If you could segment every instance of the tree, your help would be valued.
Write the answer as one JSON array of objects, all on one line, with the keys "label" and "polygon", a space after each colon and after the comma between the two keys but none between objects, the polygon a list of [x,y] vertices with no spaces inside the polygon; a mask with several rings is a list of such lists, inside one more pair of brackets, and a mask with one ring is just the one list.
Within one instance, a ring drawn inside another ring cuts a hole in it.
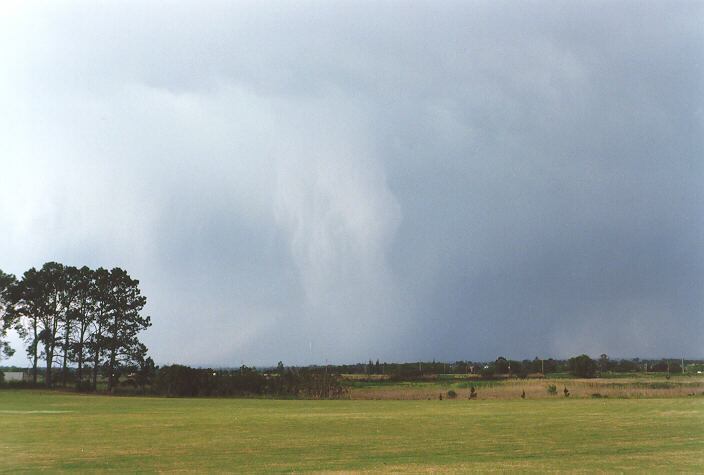
[{"label": "tree", "polygon": [[590,378],[594,376],[597,369],[597,365],[595,361],[591,359],[588,355],[584,354],[571,358],[568,361],[569,372],[578,377],[586,378]]},{"label": "tree", "polygon": [[14,349],[11,348],[8,342],[4,340],[7,330],[12,327],[12,311],[9,293],[12,285],[15,283],[16,279],[14,275],[7,274],[0,270],[0,360],[4,357],[11,357],[14,353]]},{"label": "tree", "polygon": [[79,390],[81,389],[83,376],[82,374],[84,363],[88,355],[88,339],[92,325],[95,320],[96,305],[95,305],[93,288],[94,282],[94,272],[85,266],[77,270],[75,284],[76,297],[75,298],[75,305],[71,310],[72,314],[70,318],[74,323],[75,327],[75,334],[73,339],[69,343],[69,352],[71,360],[77,363],[77,386]]},{"label": "tree", "polygon": [[66,265],[63,269],[62,279],[58,287],[59,291],[58,296],[60,305],[59,312],[57,316],[62,327],[63,339],[57,343],[62,352],[62,386],[66,386],[68,374],[68,363],[70,358],[72,337],[76,320],[76,300],[78,296],[81,279],[80,271],[75,267]]},{"label": "tree", "polygon": [[509,363],[507,359],[502,356],[499,356],[495,362],[494,365],[495,372],[499,374],[507,374],[509,371]]},{"label": "tree", "polygon": [[614,369],[618,372],[634,372],[638,371],[639,367],[638,363],[634,361],[625,360],[621,360]]},{"label": "tree", "polygon": [[32,374],[33,384],[37,383],[37,368],[39,356],[38,351],[41,330],[40,325],[40,318],[46,307],[47,296],[44,289],[42,274],[33,267],[24,273],[22,279],[11,285],[7,293],[11,307],[13,325],[27,345],[27,355],[32,363]]},{"label": "tree", "polygon": [[[135,379],[136,383],[140,386],[143,393],[145,390],[147,385],[152,383],[153,380],[156,375],[156,371],[157,369],[154,362],[151,357],[146,358],[141,357],[138,362],[138,366],[135,375]],[[146,354],[146,350],[145,348],[144,354]]]},{"label": "tree", "polygon": [[94,392],[97,388],[97,377],[99,368],[103,362],[105,350],[103,343],[104,336],[109,323],[109,299],[111,288],[110,272],[103,268],[99,268],[94,271],[90,286],[89,297],[91,304],[90,310],[92,314],[90,323],[92,327],[90,336],[87,342],[87,348],[93,365],[92,372],[92,383],[91,385]]},{"label": "tree", "polygon": [[599,370],[602,373],[609,371],[611,366],[610,359],[609,361],[608,355],[604,354],[601,354],[599,360],[598,364]]},{"label": "tree", "polygon": [[63,298],[63,293],[65,285],[65,270],[62,264],[54,262],[49,262],[44,264],[39,272],[39,297],[42,304],[40,308],[39,321],[41,329],[38,337],[43,346],[43,356],[46,363],[46,370],[45,379],[47,387],[51,387],[53,383],[52,378],[52,371],[55,353],[58,341],[57,337],[60,329]]},{"label": "tree", "polygon": [[112,390],[119,376],[120,368],[136,363],[145,356],[146,348],[136,337],[139,332],[151,326],[150,317],[143,317],[139,314],[146,304],[146,297],[142,296],[138,286],[139,281],[131,278],[125,271],[119,268],[115,268],[110,271],[109,279],[110,287],[107,297],[108,323],[102,343],[107,355],[106,369],[108,373],[108,391]]},{"label": "tree", "polygon": [[556,361],[552,358],[548,358],[548,359],[541,362],[544,369],[544,371],[542,371],[544,374],[553,373],[557,371],[557,361]]}]

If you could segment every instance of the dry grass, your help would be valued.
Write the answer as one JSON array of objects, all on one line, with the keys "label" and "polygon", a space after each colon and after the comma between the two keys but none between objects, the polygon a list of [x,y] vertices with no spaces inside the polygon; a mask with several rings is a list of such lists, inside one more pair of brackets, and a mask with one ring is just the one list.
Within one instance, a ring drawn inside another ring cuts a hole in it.
[{"label": "dry grass", "polygon": [[391,379],[389,375],[383,375],[375,374],[371,375],[359,374],[342,374],[341,378],[345,380],[356,381],[383,381]]},{"label": "dry grass", "polygon": [[[597,394],[602,397],[617,398],[662,398],[704,395],[704,379],[688,379],[680,381],[673,381],[654,379],[649,380],[605,379],[564,379],[525,380],[510,380],[454,383],[442,385],[436,384],[382,384],[370,387],[356,388],[351,391],[351,398],[365,400],[420,400],[446,398],[448,390],[452,389],[457,395],[457,399],[469,399],[471,385],[475,386],[478,400],[513,399],[519,398],[524,390],[527,399],[538,399],[564,397],[564,387],[568,389],[571,397],[581,398],[592,397]],[[550,396],[546,388],[554,383],[558,392],[555,396]]]}]

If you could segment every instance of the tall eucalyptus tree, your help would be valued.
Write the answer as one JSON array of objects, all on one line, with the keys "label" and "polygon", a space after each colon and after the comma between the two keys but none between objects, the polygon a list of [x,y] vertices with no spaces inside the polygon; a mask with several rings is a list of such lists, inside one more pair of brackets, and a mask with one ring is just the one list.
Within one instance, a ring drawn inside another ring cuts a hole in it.
[{"label": "tall eucalyptus tree", "polygon": [[13,325],[27,345],[26,349],[27,355],[32,364],[32,380],[36,385],[37,379],[37,370],[39,355],[39,347],[41,330],[40,319],[47,306],[47,296],[44,290],[43,278],[41,273],[33,267],[23,273],[22,279],[14,283],[9,289],[7,294],[11,307]]},{"label": "tall eucalyptus tree", "polygon": [[146,352],[146,347],[136,338],[139,332],[151,326],[150,317],[143,317],[140,313],[146,304],[146,298],[142,295],[138,286],[139,281],[130,277],[127,272],[119,268],[113,268],[110,272],[110,290],[108,296],[108,323],[105,334],[102,340],[107,356],[106,368],[109,377],[108,384],[108,391],[112,390],[119,376],[120,367],[131,365],[141,360]]},{"label": "tall eucalyptus tree", "polygon": [[16,281],[15,275],[7,274],[0,270],[0,360],[4,357],[9,357],[14,354],[14,350],[5,339],[7,330],[12,327],[13,320],[12,303],[11,305],[9,294],[13,285]]},{"label": "tall eucalyptus tree", "polygon": [[83,383],[83,367],[87,356],[88,344],[91,329],[96,318],[95,314],[97,307],[93,297],[94,272],[85,266],[77,270],[76,279],[76,297],[75,304],[71,311],[70,319],[74,323],[75,329],[74,337],[70,342],[69,347],[71,360],[77,364],[77,387],[81,390]]}]

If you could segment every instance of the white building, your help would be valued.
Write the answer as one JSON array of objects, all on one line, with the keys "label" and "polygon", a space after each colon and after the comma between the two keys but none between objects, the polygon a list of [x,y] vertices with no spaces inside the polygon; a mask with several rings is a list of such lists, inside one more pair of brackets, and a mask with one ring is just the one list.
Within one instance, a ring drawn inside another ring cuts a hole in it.
[{"label": "white building", "polygon": [[4,380],[5,382],[12,381],[20,381],[24,380],[24,373],[22,372],[4,372]]}]

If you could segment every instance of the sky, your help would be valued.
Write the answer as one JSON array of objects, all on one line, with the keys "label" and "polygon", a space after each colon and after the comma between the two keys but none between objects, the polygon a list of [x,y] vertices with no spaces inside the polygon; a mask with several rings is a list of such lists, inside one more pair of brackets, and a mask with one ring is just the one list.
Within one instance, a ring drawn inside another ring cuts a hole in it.
[{"label": "sky", "polygon": [[[3,2],[0,10],[0,269],[17,275],[51,260],[74,266],[121,267],[139,281],[153,326],[141,336],[156,362],[211,366],[330,363],[366,361],[483,360],[606,354],[613,357],[704,357],[704,2],[511,2],[341,1],[283,2],[47,2]],[[25,364],[24,352],[15,335],[10,337],[18,354],[2,364]]]}]

